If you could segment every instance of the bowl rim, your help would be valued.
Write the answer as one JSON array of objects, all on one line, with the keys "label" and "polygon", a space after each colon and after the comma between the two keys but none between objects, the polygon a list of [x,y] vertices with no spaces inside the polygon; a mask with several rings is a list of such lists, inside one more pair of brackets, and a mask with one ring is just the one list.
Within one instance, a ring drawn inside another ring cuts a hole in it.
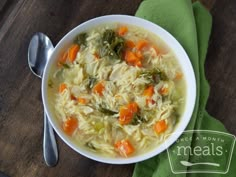
[{"label": "bowl rim", "polygon": [[[92,159],[96,161],[111,164],[128,164],[143,161],[152,157],[159,154],[169,148],[181,135],[187,126],[191,119],[193,111],[195,106],[196,100],[196,93],[197,91],[195,74],[190,60],[187,54],[183,48],[177,40],[167,31],[163,28],[158,25],[144,19],[138,17],[126,15],[107,15],[94,18],[82,23],[71,30],[61,39],[55,47],[50,58],[47,62],[44,71],[42,79],[42,83],[41,87],[43,104],[49,121],[53,128],[61,139],[70,147],[77,152],[88,158]],[[143,154],[126,158],[110,157],[104,157],[104,156],[95,154],[75,144],[68,136],[63,133],[61,128],[52,114],[50,110],[49,105],[47,98],[47,84],[50,70],[54,60],[56,59],[63,48],[70,43],[71,44],[72,39],[79,33],[87,29],[98,26],[99,24],[103,24],[105,23],[118,23],[129,24],[143,28],[146,30],[151,32],[160,37],[173,52],[175,54],[180,66],[184,73],[186,82],[186,99],[184,111],[180,121],[170,137],[165,141],[159,145],[148,152]],[[179,54],[184,58],[178,58]],[[171,44],[167,42],[169,39],[172,43]],[[190,90],[189,85],[192,85]]]}]

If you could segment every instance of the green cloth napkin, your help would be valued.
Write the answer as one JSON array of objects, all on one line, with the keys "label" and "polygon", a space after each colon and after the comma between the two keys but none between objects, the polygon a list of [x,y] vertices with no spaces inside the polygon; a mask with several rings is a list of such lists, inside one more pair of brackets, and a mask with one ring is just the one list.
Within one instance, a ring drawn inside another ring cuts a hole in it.
[{"label": "green cloth napkin", "polygon": [[[204,64],[208,46],[208,42],[211,30],[212,22],[212,18],[209,12],[198,2],[192,4],[190,0],[144,0],[139,7],[135,16],[143,18],[157,24],[165,29],[173,35],[180,43],[188,54],[194,69],[197,83],[197,96],[196,103],[192,117],[187,129],[190,130],[214,130],[222,132],[227,132],[224,126],[217,120],[213,118],[206,112],[205,108],[209,93],[209,85],[205,77],[204,68]],[[172,173],[166,151],[152,158],[142,162],[137,163],[134,170],[133,177],[166,177],[175,176],[182,177],[186,176],[191,177],[195,176],[206,177],[218,177],[222,176],[236,177],[236,149],[235,147],[229,171],[227,174],[201,174],[197,173],[193,174],[187,173],[177,175]],[[224,163],[225,158],[222,158],[222,163]],[[213,158],[215,158],[210,156],[209,161]]]}]

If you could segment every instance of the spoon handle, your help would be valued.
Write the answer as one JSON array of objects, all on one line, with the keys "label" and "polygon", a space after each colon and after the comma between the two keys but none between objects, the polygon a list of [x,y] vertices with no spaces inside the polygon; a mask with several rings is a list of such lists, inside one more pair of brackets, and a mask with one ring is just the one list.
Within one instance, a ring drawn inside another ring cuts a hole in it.
[{"label": "spoon handle", "polygon": [[44,130],[43,145],[43,149],[44,159],[47,165],[51,167],[56,165],[58,160],[58,153],[57,146],[53,129],[51,125],[45,112],[44,113]]}]

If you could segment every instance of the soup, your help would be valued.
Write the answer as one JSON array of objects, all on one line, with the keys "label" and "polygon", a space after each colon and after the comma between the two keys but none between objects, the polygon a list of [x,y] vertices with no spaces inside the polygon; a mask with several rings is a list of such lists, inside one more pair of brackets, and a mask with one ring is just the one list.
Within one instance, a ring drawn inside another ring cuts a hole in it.
[{"label": "soup", "polygon": [[48,82],[48,91],[50,107],[62,129],[75,143],[96,153],[112,157],[128,157],[138,155],[149,151],[164,142],[164,136],[174,131],[183,111],[185,102],[185,85],[184,76],[175,56],[165,43],[157,36],[139,27],[125,24],[105,24],[79,34],[75,38],[70,47],[64,50],[59,58],[57,63],[52,67]]}]

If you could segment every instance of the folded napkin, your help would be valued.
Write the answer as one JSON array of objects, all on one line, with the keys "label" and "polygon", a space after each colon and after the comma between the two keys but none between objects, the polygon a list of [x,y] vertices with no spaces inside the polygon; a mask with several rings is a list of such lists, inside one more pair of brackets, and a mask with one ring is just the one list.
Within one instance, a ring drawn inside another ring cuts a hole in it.
[{"label": "folded napkin", "polygon": [[[165,29],[173,35],[180,43],[188,54],[194,69],[197,83],[197,96],[196,103],[192,117],[187,129],[190,130],[214,130],[222,132],[227,132],[223,125],[217,120],[213,118],[206,112],[205,108],[209,93],[209,85],[205,77],[204,68],[204,64],[208,46],[208,42],[211,30],[212,22],[212,18],[208,11],[198,2],[192,4],[190,0],[144,0],[140,5],[135,16],[143,18],[157,24]],[[227,174],[211,174],[197,173],[193,174],[187,173],[177,175],[172,173],[166,150],[153,158],[137,163],[133,173],[133,177],[166,177],[177,176],[182,177],[186,176],[217,177],[221,176],[230,177],[236,177],[236,148],[234,148],[231,164]],[[226,163],[226,159],[222,158],[222,163]],[[211,161],[214,157],[210,156],[208,160]],[[171,145],[175,147],[175,144]]]}]

